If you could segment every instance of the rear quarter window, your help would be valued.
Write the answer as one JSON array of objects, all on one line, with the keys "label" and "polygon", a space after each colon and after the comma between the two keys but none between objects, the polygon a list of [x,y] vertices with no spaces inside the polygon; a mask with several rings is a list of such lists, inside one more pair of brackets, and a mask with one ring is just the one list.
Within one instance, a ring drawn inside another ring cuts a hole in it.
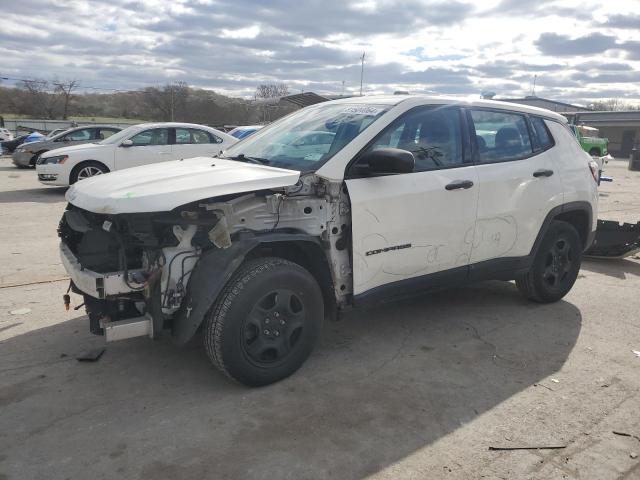
[{"label": "rear quarter window", "polygon": [[555,144],[554,140],[543,118],[537,117],[531,117],[531,122],[536,139],[536,150],[546,150],[554,146]]}]

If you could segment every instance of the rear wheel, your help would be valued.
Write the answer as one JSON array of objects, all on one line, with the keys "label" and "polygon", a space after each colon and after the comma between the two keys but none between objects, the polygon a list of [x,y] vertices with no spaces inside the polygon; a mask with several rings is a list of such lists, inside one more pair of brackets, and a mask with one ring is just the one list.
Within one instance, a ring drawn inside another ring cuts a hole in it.
[{"label": "rear wheel", "polygon": [[521,293],[527,298],[542,303],[548,303],[557,301],[564,297],[571,289],[576,279],[580,269],[582,254],[582,243],[576,229],[569,223],[562,221],[553,221],[545,235],[535,256],[533,264],[529,272],[516,280],[516,284]]},{"label": "rear wheel", "polygon": [[70,185],[75,183],[80,180],[103,174],[109,172],[108,168],[102,164],[98,162],[92,161],[87,161],[75,166],[70,175]]},{"label": "rear wheel", "polygon": [[324,314],[321,290],[313,276],[298,264],[277,257],[268,257],[249,261],[235,274],[218,297],[206,320],[204,335],[205,348],[210,359],[222,372],[237,381],[249,386],[261,386],[276,382],[294,373],[310,355],[318,336]]}]

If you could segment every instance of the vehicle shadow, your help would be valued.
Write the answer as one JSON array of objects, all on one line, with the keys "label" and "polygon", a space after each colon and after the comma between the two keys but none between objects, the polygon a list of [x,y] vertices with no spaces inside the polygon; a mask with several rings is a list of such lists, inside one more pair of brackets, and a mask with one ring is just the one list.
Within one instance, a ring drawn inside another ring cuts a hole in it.
[{"label": "vehicle shadow", "polygon": [[18,190],[0,191],[0,203],[25,203],[29,202],[34,203],[52,203],[65,202],[64,194],[66,193],[68,187],[44,187],[42,188],[24,189]]},{"label": "vehicle shadow", "polygon": [[595,273],[601,274],[620,279],[625,279],[628,274],[633,275],[640,276],[640,263],[635,262],[628,259],[600,259],[590,258],[588,259],[584,259],[581,266],[581,269]]},{"label": "vehicle shadow", "polygon": [[[7,463],[0,462],[1,473],[19,472],[26,477],[79,477],[97,467],[101,478],[183,479],[218,478],[362,478],[391,466],[561,369],[574,346],[581,330],[581,311],[566,301],[543,306],[523,301],[511,283],[490,282],[476,286],[445,291],[372,309],[352,311],[339,322],[326,323],[321,343],[306,364],[289,379],[261,389],[249,389],[231,382],[211,366],[198,340],[180,350],[168,340],[132,339],[108,345],[105,355],[96,363],[77,363],[72,356],[80,350],[102,344],[101,339],[85,334],[87,318],[81,317],[2,342],[3,368],[13,367],[11,372],[0,372],[0,405],[3,409],[0,431],[18,432],[10,438],[0,435],[0,446]],[[11,358],[31,367],[20,369]]]}]

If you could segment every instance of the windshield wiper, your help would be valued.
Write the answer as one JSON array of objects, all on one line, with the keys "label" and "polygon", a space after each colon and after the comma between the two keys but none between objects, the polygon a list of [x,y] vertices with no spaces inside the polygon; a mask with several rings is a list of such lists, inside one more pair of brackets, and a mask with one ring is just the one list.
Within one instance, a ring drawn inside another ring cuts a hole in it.
[{"label": "windshield wiper", "polygon": [[271,162],[267,159],[256,157],[252,157],[246,156],[242,153],[235,156],[225,157],[222,158],[238,161],[257,164],[262,165],[267,165]]}]

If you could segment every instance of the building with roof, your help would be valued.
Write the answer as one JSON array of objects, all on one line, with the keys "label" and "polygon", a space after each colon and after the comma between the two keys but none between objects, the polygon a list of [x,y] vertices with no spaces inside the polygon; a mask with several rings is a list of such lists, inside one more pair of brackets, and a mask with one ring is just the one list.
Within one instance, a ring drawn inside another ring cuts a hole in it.
[{"label": "building with roof", "polygon": [[588,112],[592,110],[583,106],[581,106],[535,96],[527,96],[523,98],[499,98],[495,100],[532,106],[542,108],[556,112],[561,113]]}]

